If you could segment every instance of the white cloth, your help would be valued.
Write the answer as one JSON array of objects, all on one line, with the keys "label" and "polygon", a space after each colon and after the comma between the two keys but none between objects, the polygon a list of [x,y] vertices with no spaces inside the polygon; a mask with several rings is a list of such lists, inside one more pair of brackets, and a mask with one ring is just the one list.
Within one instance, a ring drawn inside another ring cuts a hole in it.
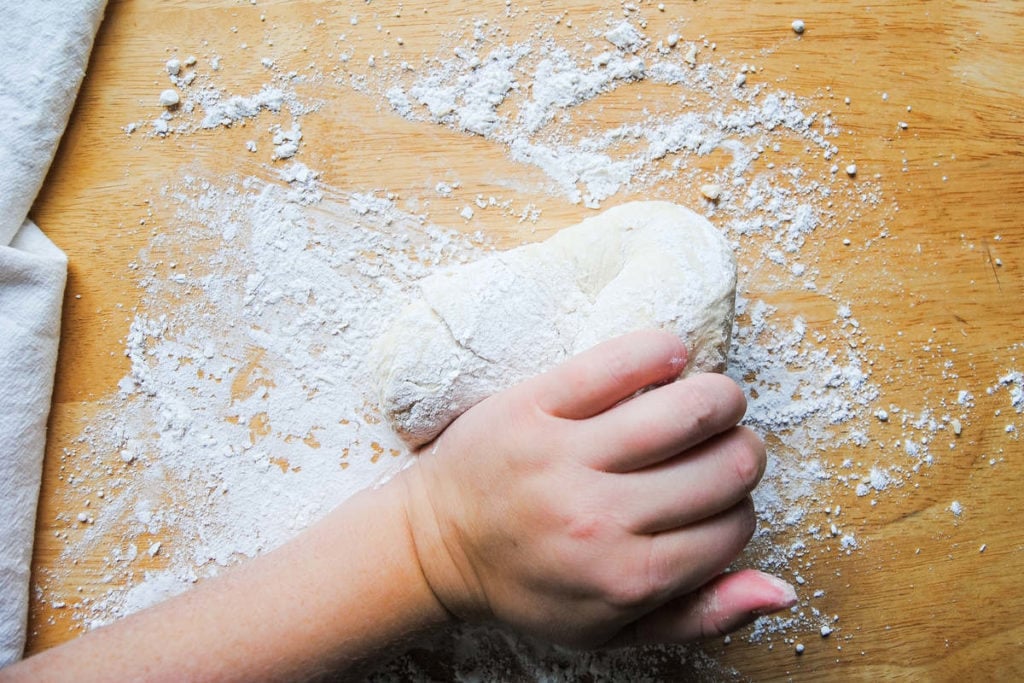
[{"label": "white cloth", "polygon": [[59,337],[61,305],[66,275],[66,258],[26,216],[42,184],[68,120],[104,8],[105,0],[3,0],[0,4],[0,236],[0,520],[0,667],[21,657],[25,641],[31,557],[42,462]]}]

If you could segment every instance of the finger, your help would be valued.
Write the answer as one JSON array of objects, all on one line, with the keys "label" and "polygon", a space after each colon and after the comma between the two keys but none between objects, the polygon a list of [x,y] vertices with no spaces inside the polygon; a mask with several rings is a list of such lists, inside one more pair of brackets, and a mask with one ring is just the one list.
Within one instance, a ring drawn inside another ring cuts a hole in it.
[{"label": "finger", "polygon": [[736,427],[711,439],[679,456],[642,470],[623,474],[605,475],[615,477],[616,495],[634,533],[655,533],[681,527],[712,516],[730,508],[744,499],[758,485],[767,464],[764,443],[753,431],[743,427]]},{"label": "finger", "polygon": [[727,510],[693,524],[649,536],[644,568],[652,597],[666,600],[689,593],[724,571],[741,552],[756,530],[756,520],[752,500],[748,496]]},{"label": "finger", "polygon": [[597,415],[648,386],[676,379],[685,365],[687,356],[685,347],[679,339],[670,333],[654,330],[647,330],[624,335],[601,344],[567,361],[550,371],[528,382],[528,390],[536,392],[536,400],[544,411],[557,417],[572,419],[582,419]]},{"label": "finger", "polygon": [[792,607],[798,602],[795,590],[791,585],[773,576],[754,570],[742,570],[720,575],[690,594],[667,603],[629,626],[608,645],[619,646],[655,643],[685,643],[726,634],[744,626],[761,616]]},{"label": "finger", "polygon": [[578,438],[593,445],[590,466],[607,471],[622,472],[637,470],[673,457],[736,425],[745,413],[746,401],[742,391],[731,379],[718,374],[704,372],[655,389],[625,402],[579,426],[583,433]]}]

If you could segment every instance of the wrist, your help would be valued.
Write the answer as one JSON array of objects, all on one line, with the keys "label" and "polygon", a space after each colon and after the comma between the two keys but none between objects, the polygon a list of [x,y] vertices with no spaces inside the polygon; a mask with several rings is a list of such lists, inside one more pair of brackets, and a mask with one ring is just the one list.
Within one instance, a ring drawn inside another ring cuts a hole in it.
[{"label": "wrist", "polygon": [[379,488],[358,494],[350,501],[359,506],[365,506],[361,516],[365,520],[362,526],[365,533],[373,533],[382,541],[380,545],[382,552],[378,559],[381,564],[379,576],[393,585],[401,594],[401,600],[395,606],[403,610],[410,619],[410,630],[421,631],[442,625],[452,620],[452,615],[435,593],[423,570],[409,518],[405,486],[399,481],[392,481]]},{"label": "wrist", "polygon": [[488,615],[486,596],[475,576],[471,563],[461,548],[459,529],[447,522],[438,513],[437,497],[457,497],[456,492],[445,491],[444,482],[433,478],[431,454],[423,453],[412,466],[403,472],[396,483],[400,484],[406,528],[421,576],[437,602],[449,619],[476,621],[486,619]]}]

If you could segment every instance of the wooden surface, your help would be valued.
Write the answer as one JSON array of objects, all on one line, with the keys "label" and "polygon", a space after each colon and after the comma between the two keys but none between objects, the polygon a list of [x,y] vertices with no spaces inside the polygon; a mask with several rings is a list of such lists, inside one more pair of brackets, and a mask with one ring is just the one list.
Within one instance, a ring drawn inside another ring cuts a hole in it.
[{"label": "wooden surface", "polygon": [[[1009,369],[1024,370],[1024,289],[1024,91],[1024,4],[1013,2],[667,2],[663,18],[652,3],[641,3],[656,36],[657,22],[684,15],[684,37],[708,36],[732,62],[757,61],[760,75],[803,97],[835,97],[844,148],[883,190],[888,236],[871,253],[818,248],[816,267],[856,305],[857,317],[876,345],[875,369],[888,397],[913,406],[919,397],[955,402],[957,388],[970,389],[978,400],[956,449],[877,510],[864,511],[852,494],[836,494],[866,547],[861,552],[816,560],[812,584],[827,591],[827,610],[841,615],[844,639],[817,641],[806,635],[807,651],[799,657],[785,644],[711,643],[707,649],[751,679],[1011,680],[1024,678],[1024,541],[1020,528],[1024,503],[1024,447],[1004,426],[1022,419],[1010,408],[1005,391],[991,397],[984,391]],[[408,51],[433,52],[467,9],[462,3],[406,3],[399,18],[389,3],[112,0],[67,134],[32,216],[71,259],[35,553],[35,576],[41,581],[61,561],[62,452],[128,369],[122,342],[139,296],[128,266],[150,237],[139,221],[166,222],[149,201],[184,168],[197,164],[222,173],[267,174],[265,167],[236,153],[246,131],[233,130],[156,140],[123,134],[127,122],[151,119],[167,52],[222,55],[222,83],[253,92],[266,78],[257,61],[236,46],[273,30],[275,54],[288,64],[328,63],[332,36],[344,31],[371,51],[391,48],[400,34]],[[351,191],[383,189],[414,197],[448,173],[464,182],[451,199],[433,197],[431,216],[456,227],[457,210],[478,194],[511,195],[510,187],[524,187],[520,200],[540,207],[545,230],[571,224],[590,211],[541,189],[539,171],[510,162],[501,146],[437,126],[415,125],[378,109],[378,101],[351,89],[324,87],[316,92],[330,104],[303,119],[305,164],[323,171],[324,183]],[[75,621],[45,600],[34,601],[29,651],[48,648],[78,633]],[[581,26],[590,11],[621,10],[621,3],[531,3],[531,17],[514,22],[510,39],[566,6]],[[474,226],[509,244],[538,238],[496,213],[481,212]],[[67,583],[101,595],[101,558],[82,558]],[[777,303],[822,326],[835,315],[810,299],[793,293]],[[878,215],[851,222],[847,234],[855,244],[878,236]],[[960,381],[951,381],[936,358],[944,351],[955,359]],[[502,17],[503,3],[474,3],[472,13]],[[690,205],[700,200],[695,188],[677,188],[671,198]],[[787,27],[798,16],[806,21],[808,31],[798,40]],[[954,519],[947,506],[960,500],[966,512]],[[348,25],[354,7],[367,18],[357,26]],[[613,117],[615,99],[594,115]],[[642,196],[621,194],[604,206]]]}]

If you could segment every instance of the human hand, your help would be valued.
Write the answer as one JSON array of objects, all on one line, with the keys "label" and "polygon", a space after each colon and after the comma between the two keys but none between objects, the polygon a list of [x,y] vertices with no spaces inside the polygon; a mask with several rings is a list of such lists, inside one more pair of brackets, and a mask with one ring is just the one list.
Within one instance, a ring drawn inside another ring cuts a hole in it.
[{"label": "human hand", "polygon": [[736,426],[746,409],[742,391],[725,376],[703,373],[673,383],[685,365],[686,349],[673,335],[654,331],[629,334],[596,347],[548,372],[483,401],[453,423],[404,474],[406,514],[419,562],[430,588],[450,613],[467,620],[497,620],[549,641],[579,647],[654,642],[684,642],[733,630],[759,615],[791,606],[797,600],[791,585],[753,570],[722,574],[750,539],[756,523],[749,494],[764,473],[765,453],[761,440],[751,430]]}]

